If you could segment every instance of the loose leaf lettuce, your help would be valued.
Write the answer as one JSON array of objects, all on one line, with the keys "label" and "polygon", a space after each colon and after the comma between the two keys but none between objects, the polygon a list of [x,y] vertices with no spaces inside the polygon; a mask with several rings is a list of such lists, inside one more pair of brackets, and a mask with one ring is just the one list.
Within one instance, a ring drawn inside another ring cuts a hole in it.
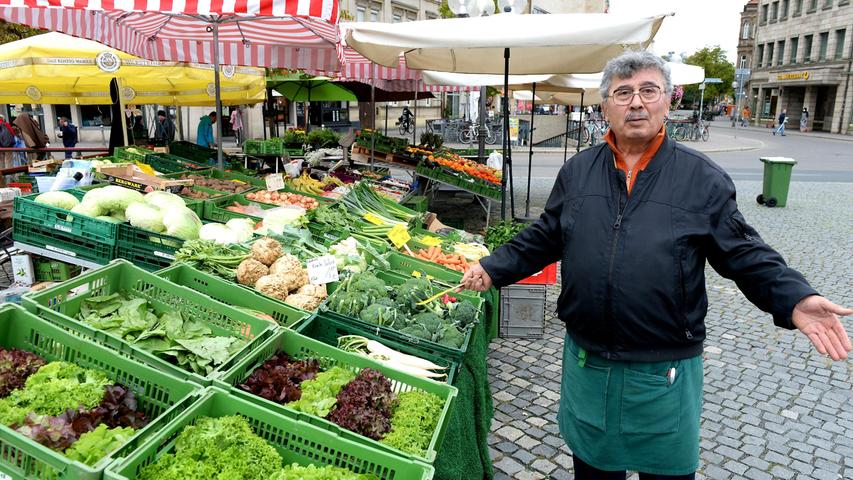
[{"label": "loose leaf lettuce", "polygon": [[269,480],[379,480],[376,476],[368,474],[357,474],[353,472],[339,467],[329,466],[320,466],[312,465],[304,466],[294,463],[294,464],[286,466]]},{"label": "loose leaf lettuce", "polygon": [[108,428],[106,424],[102,424],[90,432],[84,433],[70,448],[65,451],[65,454],[69,459],[78,461],[90,466],[92,466],[105,456],[118,448],[131,438],[135,432],[132,428]]},{"label": "loose leaf lettuce", "polygon": [[408,453],[424,456],[429,445],[433,434],[436,428],[443,406],[441,398],[433,394],[422,391],[411,391],[398,394],[398,404],[391,419],[391,430],[380,442]]},{"label": "loose leaf lettuce", "polygon": [[356,379],[344,386],[337,396],[337,404],[335,408],[329,415],[328,419],[334,423],[372,439],[377,440],[381,439],[391,428],[390,419],[396,397],[391,388],[391,383],[389,379],[376,370],[366,368],[360,372]]},{"label": "loose leaf lettuce", "polygon": [[34,373],[46,363],[43,359],[32,353],[16,349],[8,350],[4,349],[0,349],[0,398],[8,396],[12,391],[23,387],[27,378]]},{"label": "loose leaf lettuce", "polygon": [[356,375],[350,370],[335,366],[319,374],[312,380],[301,383],[302,393],[300,400],[286,404],[289,407],[302,412],[325,418],[336,405],[336,398],[341,389],[348,383],[354,379]]}]

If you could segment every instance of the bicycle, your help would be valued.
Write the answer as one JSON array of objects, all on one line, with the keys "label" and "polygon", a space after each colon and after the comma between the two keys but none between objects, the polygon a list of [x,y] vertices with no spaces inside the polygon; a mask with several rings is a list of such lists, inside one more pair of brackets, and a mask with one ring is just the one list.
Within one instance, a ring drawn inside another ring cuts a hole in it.
[{"label": "bicycle", "polygon": [[[463,128],[459,130],[458,137],[460,143],[471,144],[478,140],[479,136],[479,126],[474,124],[473,122],[466,122],[463,126]],[[497,137],[494,131],[485,124],[486,134],[485,144],[494,145],[497,141]]]},{"label": "bicycle", "polygon": [[399,125],[399,130],[401,135],[404,135],[414,133],[414,121],[413,117],[406,116],[399,120],[398,119],[397,125]]},{"label": "bicycle", "polygon": [[588,144],[590,146],[594,146],[602,140],[606,132],[609,127],[605,121],[601,120],[592,120],[587,122],[583,131],[583,142]]}]

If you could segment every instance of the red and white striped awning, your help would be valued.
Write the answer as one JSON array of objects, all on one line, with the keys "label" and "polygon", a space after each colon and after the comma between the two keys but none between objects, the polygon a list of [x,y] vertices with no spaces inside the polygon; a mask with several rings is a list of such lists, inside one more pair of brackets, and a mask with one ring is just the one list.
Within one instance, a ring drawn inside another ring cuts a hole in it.
[{"label": "red and white striped awning", "polygon": [[[89,39],[146,59],[200,63],[213,63],[214,46],[209,28],[211,21],[218,21],[220,64],[278,68],[337,71],[340,67],[336,48],[337,40],[335,26],[323,19],[335,20],[337,16],[337,0],[207,0],[0,0],[0,19]],[[290,11],[311,13],[319,7],[322,19],[294,16],[272,17],[264,13],[286,15]]]}]

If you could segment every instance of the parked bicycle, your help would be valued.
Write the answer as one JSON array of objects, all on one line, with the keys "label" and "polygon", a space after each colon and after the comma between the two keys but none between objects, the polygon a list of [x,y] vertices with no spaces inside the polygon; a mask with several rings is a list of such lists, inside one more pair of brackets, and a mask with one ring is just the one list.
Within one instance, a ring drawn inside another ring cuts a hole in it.
[{"label": "parked bicycle", "polygon": [[[458,134],[459,143],[470,144],[478,141],[479,129],[479,125],[469,121],[463,125]],[[486,131],[486,138],[485,140],[486,144],[493,145],[497,142],[497,136],[495,131],[487,124],[485,125]]]},{"label": "parked bicycle", "polygon": [[594,146],[601,141],[609,128],[609,126],[605,120],[591,120],[584,123],[586,124],[582,134],[582,141],[590,146]]}]

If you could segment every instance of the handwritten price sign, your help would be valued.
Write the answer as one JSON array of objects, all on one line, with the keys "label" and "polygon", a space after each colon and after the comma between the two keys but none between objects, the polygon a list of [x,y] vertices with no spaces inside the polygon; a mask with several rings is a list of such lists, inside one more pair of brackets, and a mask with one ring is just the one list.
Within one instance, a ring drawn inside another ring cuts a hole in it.
[{"label": "handwritten price sign", "polygon": [[336,263],[336,259],[332,254],[310,259],[306,262],[307,270],[310,283],[314,285],[323,285],[329,283],[334,282],[339,280],[339,274]]}]

